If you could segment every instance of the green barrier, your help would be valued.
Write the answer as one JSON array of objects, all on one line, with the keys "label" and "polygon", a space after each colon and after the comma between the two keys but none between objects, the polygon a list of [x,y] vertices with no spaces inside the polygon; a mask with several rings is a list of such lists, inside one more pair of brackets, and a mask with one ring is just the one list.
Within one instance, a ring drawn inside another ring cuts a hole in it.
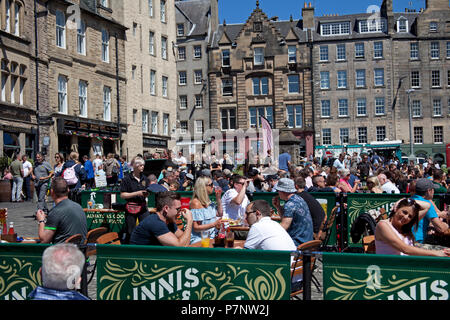
[{"label": "green barrier", "polygon": [[290,295],[290,252],[276,251],[244,250],[217,248],[184,248],[149,246],[108,245],[97,245],[97,300],[179,300],[183,299],[196,300],[288,300]]},{"label": "green barrier", "polygon": [[323,284],[324,300],[449,300],[450,286],[450,258],[426,257],[395,256],[368,254],[347,254],[323,253]]},{"label": "green barrier", "polygon": [[40,244],[17,244],[12,243],[8,244],[0,244],[0,300],[25,300],[30,293],[39,285],[41,284],[41,279],[39,271],[42,264],[42,252],[50,245]]}]

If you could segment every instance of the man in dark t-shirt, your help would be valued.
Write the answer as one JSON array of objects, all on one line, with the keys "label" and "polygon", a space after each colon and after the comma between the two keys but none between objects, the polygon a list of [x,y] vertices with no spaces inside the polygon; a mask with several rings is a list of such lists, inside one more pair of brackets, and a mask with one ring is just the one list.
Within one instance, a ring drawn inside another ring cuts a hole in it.
[{"label": "man in dark t-shirt", "polygon": [[55,203],[55,207],[51,209],[47,216],[46,215],[43,210],[38,210],[36,216],[39,226],[38,232],[41,243],[61,243],[71,236],[76,234],[80,234],[83,236],[82,243],[85,240],[87,232],[87,225],[86,216],[82,208],[79,204],[68,199],[69,190],[66,182],[63,177],[58,177],[52,182],[51,191],[51,195]]},{"label": "man in dark t-shirt", "polygon": [[[181,195],[175,192],[168,191],[159,193],[156,196],[156,207],[157,211],[155,214],[151,214],[146,218],[136,227],[131,235],[130,244],[139,245],[151,245],[174,246],[180,247],[189,245],[191,236],[193,219],[190,210],[185,209],[181,209]],[[179,212],[181,213],[186,220],[185,231],[179,230],[176,224],[176,218]]]}]

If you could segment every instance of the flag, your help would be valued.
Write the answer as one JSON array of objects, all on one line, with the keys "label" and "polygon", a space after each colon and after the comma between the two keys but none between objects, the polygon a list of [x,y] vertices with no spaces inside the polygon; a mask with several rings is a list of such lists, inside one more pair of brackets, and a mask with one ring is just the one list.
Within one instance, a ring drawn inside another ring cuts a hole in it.
[{"label": "flag", "polygon": [[265,117],[261,116],[262,133],[263,137],[263,152],[264,156],[267,156],[267,151],[271,149],[271,154],[273,154],[273,141],[272,128],[269,122]]}]

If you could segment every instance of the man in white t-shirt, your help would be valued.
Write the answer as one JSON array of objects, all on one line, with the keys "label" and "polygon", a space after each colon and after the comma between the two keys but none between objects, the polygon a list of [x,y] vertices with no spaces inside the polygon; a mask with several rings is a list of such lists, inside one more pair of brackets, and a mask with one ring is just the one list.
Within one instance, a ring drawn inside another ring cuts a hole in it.
[{"label": "man in white t-shirt", "polygon": [[94,173],[98,173],[96,172],[98,171],[101,166],[102,168],[103,162],[101,158],[101,155],[100,154],[96,154],[96,159],[93,160]]},{"label": "man in white t-shirt", "polygon": [[268,202],[264,200],[255,200],[248,205],[246,211],[247,219],[250,229],[245,243],[244,248],[249,249],[278,250],[296,251],[296,247],[292,239],[284,228],[278,222],[271,220],[271,208]]},{"label": "man in white t-shirt", "polygon": [[382,173],[381,173],[377,176],[381,186],[381,189],[385,192],[390,194],[392,193],[399,194],[400,192],[400,190],[387,178],[386,174]]},{"label": "man in white t-shirt", "polygon": [[345,163],[345,158],[346,154],[345,153],[341,153],[339,156],[339,158],[334,161],[333,166],[337,168],[338,171],[346,168]]},{"label": "man in white t-shirt", "polygon": [[223,216],[225,218],[229,218],[235,220],[239,220],[245,218],[245,211],[249,201],[248,197],[246,195],[246,191],[249,181],[244,178],[245,177],[238,175],[233,176],[231,181],[232,187],[222,196]]},{"label": "man in white t-shirt", "polygon": [[28,160],[28,156],[23,154],[22,159],[22,164],[24,176],[23,177],[23,190],[25,198],[25,201],[30,201],[32,200],[31,196],[31,192],[30,185],[33,169],[32,165]]}]

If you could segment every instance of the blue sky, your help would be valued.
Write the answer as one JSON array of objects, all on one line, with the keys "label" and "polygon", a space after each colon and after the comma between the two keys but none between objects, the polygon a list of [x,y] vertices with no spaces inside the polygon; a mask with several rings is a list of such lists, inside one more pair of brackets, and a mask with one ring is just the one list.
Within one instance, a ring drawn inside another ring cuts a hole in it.
[{"label": "blue sky", "polygon": [[[315,16],[322,16],[326,14],[338,14],[340,15],[366,12],[370,6],[381,6],[382,0],[312,0],[306,2],[311,2],[315,9]],[[219,0],[219,22],[223,23],[224,18],[227,23],[241,23],[245,22],[253,10],[256,6],[256,0]],[[295,19],[301,19],[301,9],[304,4],[304,0],[260,0],[260,7],[266,14],[270,18],[274,16],[278,16],[280,20],[289,20],[290,14]],[[425,7],[425,0],[393,0],[394,12],[404,12],[406,7],[418,10]]]}]

